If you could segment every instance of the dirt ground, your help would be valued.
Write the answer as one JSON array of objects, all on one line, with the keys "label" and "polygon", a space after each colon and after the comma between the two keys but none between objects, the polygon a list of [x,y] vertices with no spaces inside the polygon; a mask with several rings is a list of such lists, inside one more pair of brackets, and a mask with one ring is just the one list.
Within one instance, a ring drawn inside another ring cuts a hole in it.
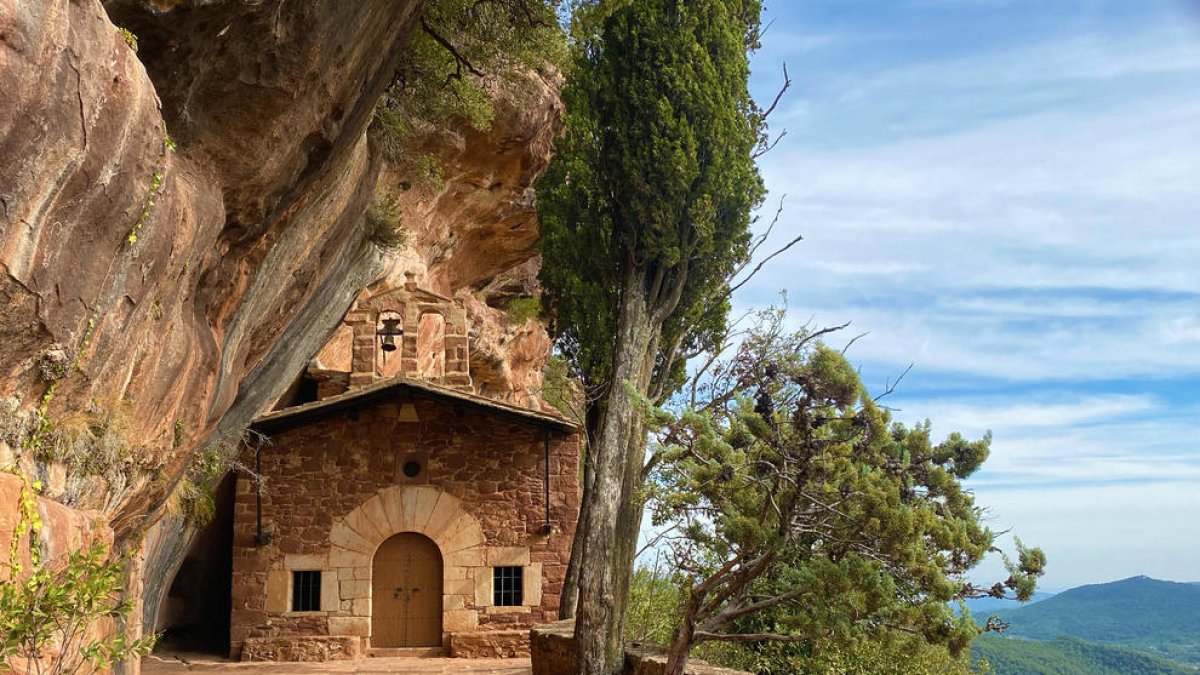
[{"label": "dirt ground", "polygon": [[367,658],[357,661],[343,661],[320,663],[247,663],[228,661],[215,656],[168,652],[150,655],[143,659],[142,675],[175,675],[189,673],[237,673],[247,675],[300,675],[329,673],[363,675],[406,673],[421,675],[451,674],[458,675],[532,675],[529,659],[465,659],[443,658]]}]

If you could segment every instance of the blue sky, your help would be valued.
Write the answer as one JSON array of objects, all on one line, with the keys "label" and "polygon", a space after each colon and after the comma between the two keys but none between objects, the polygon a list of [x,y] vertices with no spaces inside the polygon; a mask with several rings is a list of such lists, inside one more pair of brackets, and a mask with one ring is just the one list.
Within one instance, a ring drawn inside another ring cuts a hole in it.
[{"label": "blue sky", "polygon": [[[850,352],[873,389],[915,363],[892,402],[902,420],[932,419],[937,432],[995,433],[993,456],[970,484],[991,514],[991,523],[1045,549],[1051,563],[1043,585],[1052,590],[1143,574],[1175,580],[1200,580],[1200,449],[1195,428],[1200,421],[1200,3],[1177,0],[787,0],[768,1],[769,28],[754,62],[753,90],[760,101],[771,100],[786,62],[794,84],[771,123],[788,135],[761,163],[773,199],[788,194],[780,231],[803,233],[805,241],[775,263],[735,298],[741,307],[768,305],[786,288],[792,318],[822,325],[853,321],[846,337],[869,331]],[[993,561],[980,570],[981,580],[999,572]]]}]

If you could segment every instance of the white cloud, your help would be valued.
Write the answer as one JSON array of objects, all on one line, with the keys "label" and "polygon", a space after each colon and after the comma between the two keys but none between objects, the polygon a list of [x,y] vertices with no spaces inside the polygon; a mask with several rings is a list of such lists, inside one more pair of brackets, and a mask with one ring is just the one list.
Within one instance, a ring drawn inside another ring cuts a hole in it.
[{"label": "white cloud", "polygon": [[1039,114],[948,134],[852,149],[789,148],[763,166],[772,191],[789,195],[780,231],[804,233],[806,240],[749,286],[743,302],[761,304],[778,288],[789,288],[801,314],[837,324],[848,319],[874,335],[855,349],[859,357],[901,363],[915,359],[921,367],[1014,378],[1103,378],[1200,372],[1197,318],[1200,306],[1200,158],[1200,86],[1190,91],[1124,105],[1096,115]]},{"label": "white cloud", "polygon": [[[849,50],[845,69],[832,66],[797,85],[799,100],[790,101],[792,135],[764,159],[763,174],[772,193],[789,195],[779,236],[803,233],[806,240],[745,288],[737,299],[741,305],[767,305],[781,288],[790,290],[792,319],[826,325],[854,321],[844,338],[869,330],[850,352],[874,390],[914,361],[916,367],[890,402],[907,423],[930,417],[937,433],[994,431],[992,457],[970,483],[1000,528],[1012,527],[1026,542],[1043,546],[1051,558],[1047,584],[1059,588],[1141,574],[1200,581],[1200,450],[1194,440],[1200,393],[1178,383],[1200,383],[1200,76],[1200,32],[1179,20],[1145,29],[1108,24],[1105,33],[1056,34],[1053,40],[925,61],[866,59],[887,67],[867,74]],[[936,382],[954,382],[954,390],[929,394]],[[1159,382],[1174,383],[1176,391],[1157,394]],[[999,573],[994,560],[980,577]]]},{"label": "white cloud", "polygon": [[1086,397],[1072,402],[1050,401],[1033,402],[1026,396],[1001,399],[975,399],[970,402],[956,401],[919,400],[914,403],[922,410],[934,410],[939,425],[954,429],[968,429],[976,432],[986,429],[1032,429],[1072,426],[1087,422],[1106,421],[1155,410],[1157,406],[1150,397],[1142,395],[1101,395]]},{"label": "white cloud", "polygon": [[[1105,582],[1138,574],[1179,581],[1200,581],[1200,527],[1194,514],[1200,513],[1200,493],[1195,482],[1132,483],[1046,489],[978,488],[977,501],[991,506],[991,525],[996,531],[1010,528],[1025,544],[1043,547],[1049,563],[1042,585],[1055,591],[1083,584]],[[999,560],[993,557],[971,575],[979,582],[1004,578]],[[1004,547],[1011,551],[1010,537],[1004,537]]]}]

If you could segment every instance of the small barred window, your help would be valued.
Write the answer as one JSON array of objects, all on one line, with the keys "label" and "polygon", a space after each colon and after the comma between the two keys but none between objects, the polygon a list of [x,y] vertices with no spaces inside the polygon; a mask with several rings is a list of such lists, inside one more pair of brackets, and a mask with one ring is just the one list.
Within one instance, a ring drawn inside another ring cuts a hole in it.
[{"label": "small barred window", "polygon": [[494,568],[493,584],[494,606],[523,606],[523,568],[519,566],[503,566]]},{"label": "small barred window", "polygon": [[292,611],[299,612],[320,611],[321,571],[293,571],[292,600]]}]

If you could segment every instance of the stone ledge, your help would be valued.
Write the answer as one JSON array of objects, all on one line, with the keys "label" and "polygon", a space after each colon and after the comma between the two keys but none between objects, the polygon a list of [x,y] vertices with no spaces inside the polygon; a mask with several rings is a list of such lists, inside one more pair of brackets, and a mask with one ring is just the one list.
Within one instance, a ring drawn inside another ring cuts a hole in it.
[{"label": "stone ledge", "polygon": [[246,639],[241,654],[241,661],[262,661],[317,662],[345,660],[356,660],[362,656],[360,638],[351,636],[294,636],[290,637],[256,637]]},{"label": "stone ledge", "polygon": [[[569,619],[535,627],[530,632],[532,668],[533,675],[573,675],[574,668],[573,620]],[[666,659],[665,650],[657,646],[638,643],[627,643],[623,674],[628,675],[661,675],[665,672]],[[745,672],[713,666],[698,660],[689,660],[685,672],[689,675],[751,675]]]},{"label": "stone ledge", "polygon": [[451,657],[460,658],[522,658],[530,656],[530,634],[528,630],[500,630],[494,631],[454,632],[449,633],[449,651]]}]

